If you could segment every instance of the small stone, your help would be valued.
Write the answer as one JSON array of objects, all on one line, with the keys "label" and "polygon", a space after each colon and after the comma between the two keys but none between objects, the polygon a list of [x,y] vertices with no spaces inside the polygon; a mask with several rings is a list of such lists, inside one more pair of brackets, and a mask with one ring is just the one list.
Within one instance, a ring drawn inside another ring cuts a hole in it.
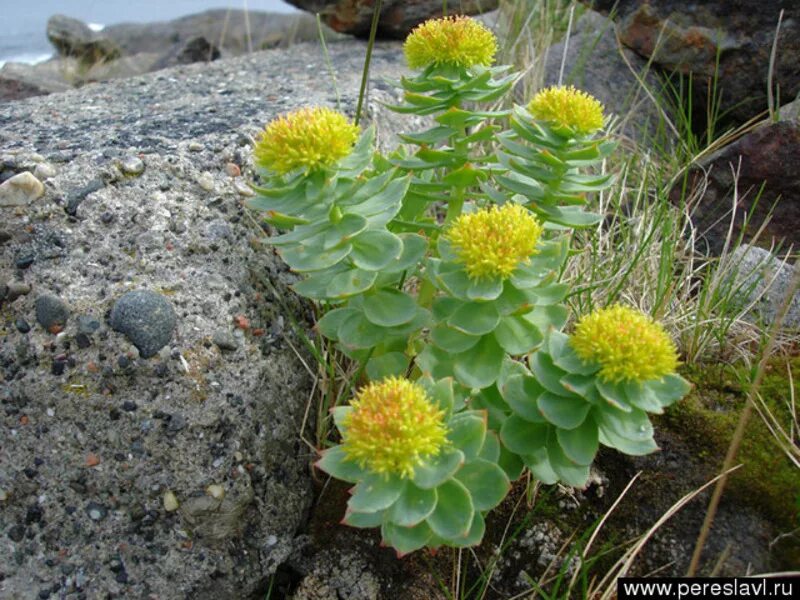
[{"label": "small stone", "polygon": [[20,257],[15,260],[15,266],[19,269],[27,269],[33,264],[35,260],[35,256],[32,254],[27,254]]},{"label": "small stone", "polygon": [[31,286],[26,283],[18,281],[10,281],[6,284],[7,286],[7,293],[6,297],[10,302],[21,296],[26,295],[31,291]]},{"label": "small stone", "polygon": [[216,484],[210,484],[206,489],[206,494],[216,499],[220,500],[224,498],[225,492],[223,486]]},{"label": "small stone", "polygon": [[4,502],[8,500],[9,495],[7,491],[2,488],[0,488],[0,502]]},{"label": "small stone", "polygon": [[125,294],[117,300],[112,309],[110,317],[110,324],[114,330],[124,334],[137,348],[144,359],[156,355],[160,349],[169,343],[177,323],[177,318],[172,306],[164,296],[148,290],[137,290]]},{"label": "small stone", "polygon": [[113,222],[115,218],[113,213],[109,212],[110,211],[106,211],[101,214],[100,219],[102,223],[107,225]]},{"label": "small stone", "polygon": [[7,532],[8,538],[15,542],[19,542],[23,540],[25,535],[25,527],[19,524],[11,527]]},{"label": "small stone", "polygon": [[108,512],[107,508],[99,503],[93,502],[89,502],[86,508],[86,512],[90,519],[94,521],[98,521],[103,520],[107,516]]},{"label": "small stone", "polygon": [[25,334],[29,332],[31,328],[27,321],[21,318],[15,320],[15,326],[19,332]]},{"label": "small stone", "polygon": [[75,341],[80,349],[85,349],[91,346],[91,340],[87,334],[83,333],[78,333],[75,337]]},{"label": "small stone", "polygon": [[123,369],[129,368],[131,364],[131,360],[125,355],[122,355],[118,357],[117,362],[118,366]]},{"label": "small stone", "polygon": [[47,331],[53,332],[57,326],[62,331],[68,319],[69,310],[66,304],[56,296],[52,295],[43,295],[36,299],[35,306],[36,318],[40,325]]},{"label": "small stone", "polygon": [[5,207],[26,206],[44,194],[44,185],[34,175],[29,172],[24,172],[16,175],[7,180],[0,185],[0,207]]},{"label": "small stone", "polygon": [[182,430],[186,427],[187,423],[186,419],[183,415],[175,413],[169,421],[167,427],[168,432],[172,433],[176,433]]},{"label": "small stone", "polygon": [[204,148],[203,144],[196,141],[195,141],[188,143],[188,150],[191,152],[201,152],[205,149]]},{"label": "small stone", "polygon": [[239,177],[241,174],[241,170],[239,166],[234,163],[229,162],[225,166],[225,172],[231,177]]},{"label": "small stone", "polygon": [[214,190],[215,186],[214,179],[211,173],[207,172],[203,172],[198,178],[197,181],[198,185],[204,190],[210,192]]},{"label": "small stone", "polygon": [[234,187],[237,192],[242,196],[251,197],[255,195],[254,190],[245,182],[241,180],[236,180],[234,183]]},{"label": "small stone", "polygon": [[55,167],[49,163],[43,162],[36,165],[33,173],[35,177],[42,181],[51,178],[55,176],[57,172]]},{"label": "small stone", "polygon": [[230,331],[220,329],[215,331],[212,337],[212,341],[223,351],[233,351],[237,349],[238,345],[237,341]]},{"label": "small stone", "polygon": [[95,178],[84,186],[70,191],[66,197],[64,211],[71,216],[75,216],[81,203],[91,194],[104,188],[106,184],[101,178]]},{"label": "small stone", "polygon": [[168,512],[173,512],[178,509],[179,505],[178,501],[175,495],[172,491],[166,491],[163,497],[163,503],[164,509]]},{"label": "small stone", "polygon": [[127,412],[131,412],[136,411],[138,407],[136,403],[131,401],[125,401],[122,405],[122,409]]},{"label": "small stone", "polygon": [[10,241],[13,237],[11,233],[9,231],[0,229],[0,246],[4,245],[5,244]]},{"label": "small stone", "polygon": [[89,453],[86,458],[85,463],[87,467],[94,467],[100,464],[101,460],[97,455],[93,453]]},{"label": "small stone", "polygon": [[77,317],[77,331],[82,334],[91,335],[99,329],[101,324],[97,319],[87,315],[81,315]]},{"label": "small stone", "polygon": [[60,376],[64,374],[66,368],[66,364],[67,364],[66,360],[54,360],[51,369],[51,373],[56,376]]},{"label": "small stone", "polygon": [[145,165],[141,158],[134,156],[125,157],[120,163],[119,166],[123,173],[133,176],[141,175],[145,169]]}]

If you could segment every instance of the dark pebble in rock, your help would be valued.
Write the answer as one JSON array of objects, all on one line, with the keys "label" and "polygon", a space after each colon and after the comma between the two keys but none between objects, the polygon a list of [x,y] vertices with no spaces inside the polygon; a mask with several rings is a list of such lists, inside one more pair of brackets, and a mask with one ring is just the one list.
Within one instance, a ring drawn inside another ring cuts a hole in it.
[{"label": "dark pebble in rock", "polygon": [[7,531],[8,538],[15,542],[19,542],[23,540],[25,535],[26,530],[24,526],[20,525],[14,525]]},{"label": "dark pebble in rock", "polygon": [[4,245],[6,243],[12,239],[12,234],[5,230],[0,230],[0,246]]},{"label": "dark pebble in rock", "polygon": [[15,326],[19,332],[25,334],[29,332],[31,328],[28,322],[21,318],[20,318],[15,321]]},{"label": "dark pebble in rock", "polygon": [[53,375],[58,376],[63,375],[65,371],[67,363],[66,360],[54,360],[52,366],[51,371]]},{"label": "dark pebble in rock", "polygon": [[127,356],[123,355],[121,355],[120,357],[119,355],[117,362],[119,367],[123,369],[126,369],[131,366],[131,361]]},{"label": "dark pebble in rock", "polygon": [[176,433],[180,431],[185,428],[187,423],[186,419],[183,415],[179,414],[173,414],[167,425],[167,428],[170,433]]},{"label": "dark pebble in rock", "polygon": [[40,522],[43,516],[43,511],[40,506],[36,505],[32,505],[27,508],[25,519],[26,524],[36,523]]},{"label": "dark pebble in rock", "polygon": [[90,519],[94,521],[99,521],[103,519],[107,516],[108,512],[106,507],[98,503],[94,502],[89,502],[86,508],[86,512]]},{"label": "dark pebble in rock", "polygon": [[233,335],[228,331],[222,329],[215,331],[212,337],[212,341],[222,350],[233,351],[237,349],[238,345]]},{"label": "dark pebble in rock", "polygon": [[88,348],[91,344],[91,341],[88,335],[84,333],[78,333],[75,338],[75,341],[79,348],[82,349]]},{"label": "dark pebble in rock", "polygon": [[93,317],[85,315],[81,315],[77,317],[77,331],[82,334],[91,335],[99,329],[101,324],[98,320]]},{"label": "dark pebble in rock", "polygon": [[37,298],[35,304],[36,318],[40,325],[46,330],[50,331],[52,327],[57,326],[63,328],[67,321],[69,314],[69,310],[65,303],[57,297],[52,295],[44,295]]},{"label": "dark pebble in rock", "polygon": [[93,180],[84,187],[71,191],[66,198],[65,211],[69,215],[74,216],[76,215],[78,208],[88,195],[97,191],[105,187],[103,180],[98,178]]},{"label": "dark pebble in rock", "polygon": [[35,255],[30,254],[19,257],[15,261],[15,266],[19,269],[27,269],[33,264],[35,260]]},{"label": "dark pebble in rock", "polygon": [[113,222],[115,217],[113,213],[106,211],[101,214],[100,218],[102,223],[105,224],[109,224]]},{"label": "dark pebble in rock", "polygon": [[168,344],[172,336],[177,320],[173,307],[164,296],[147,290],[137,290],[125,294],[118,299],[111,311],[110,322],[113,329],[125,335],[137,348],[143,358],[148,358],[154,355],[163,347]]},{"label": "dark pebble in rock", "polygon": [[122,406],[122,409],[127,412],[132,412],[137,410],[137,405],[135,402],[129,401],[125,401]]},{"label": "dark pebble in rock", "polygon": [[123,571],[117,573],[115,578],[116,582],[123,584],[129,583],[128,582],[128,576],[127,572],[123,570]]}]

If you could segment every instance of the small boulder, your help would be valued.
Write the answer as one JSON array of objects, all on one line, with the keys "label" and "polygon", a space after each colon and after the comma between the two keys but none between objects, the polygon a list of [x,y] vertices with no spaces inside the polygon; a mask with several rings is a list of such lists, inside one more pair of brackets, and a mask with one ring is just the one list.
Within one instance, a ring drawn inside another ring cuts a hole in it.
[{"label": "small boulder", "polygon": [[137,349],[143,358],[148,358],[153,356],[170,341],[177,322],[176,314],[171,304],[164,296],[148,290],[137,290],[125,294],[117,300],[112,309],[110,317],[110,323],[113,329],[124,334]]},{"label": "small boulder", "polygon": [[44,195],[44,185],[34,175],[26,171],[13,176],[0,185],[0,207],[25,206]]},{"label": "small boulder", "polygon": [[43,328],[52,333],[57,333],[63,329],[69,317],[69,309],[65,303],[59,298],[53,295],[41,295],[36,299],[35,304],[36,319]]}]

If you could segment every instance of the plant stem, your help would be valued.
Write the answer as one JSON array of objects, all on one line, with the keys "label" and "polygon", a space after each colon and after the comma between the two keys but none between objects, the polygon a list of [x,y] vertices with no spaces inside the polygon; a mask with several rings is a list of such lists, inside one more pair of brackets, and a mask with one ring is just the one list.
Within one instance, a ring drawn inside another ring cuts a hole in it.
[{"label": "plant stem", "polygon": [[359,124],[366,90],[372,53],[375,41],[382,4],[382,0],[376,0],[374,8],[369,38],[363,68],[358,100],[354,122],[357,126]]}]

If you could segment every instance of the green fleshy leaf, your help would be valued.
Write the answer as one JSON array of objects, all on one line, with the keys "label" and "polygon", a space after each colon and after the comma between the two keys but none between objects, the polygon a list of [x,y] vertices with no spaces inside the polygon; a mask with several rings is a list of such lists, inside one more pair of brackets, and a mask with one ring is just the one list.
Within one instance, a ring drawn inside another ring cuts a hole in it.
[{"label": "green fleshy leaf", "polygon": [[433,511],[437,502],[437,496],[436,489],[421,489],[408,480],[399,498],[386,512],[388,520],[401,527],[413,527],[427,518]]},{"label": "green fleshy leaf", "polygon": [[414,317],[408,322],[402,325],[386,328],[386,335],[390,337],[403,337],[407,338],[425,328],[429,326],[431,316],[429,311],[420,307],[416,307],[416,311]]},{"label": "green fleshy leaf", "polygon": [[373,324],[384,327],[393,327],[407,323],[413,319],[417,312],[417,306],[413,298],[399,290],[389,289],[383,289],[376,292],[365,295],[363,303],[363,310],[366,317]]},{"label": "green fleshy leaf", "polygon": [[600,397],[595,384],[596,380],[594,376],[584,376],[572,373],[569,373],[560,379],[562,385],[567,391],[579,396],[594,404],[600,402]]},{"label": "green fleshy leaf", "polygon": [[568,316],[568,312],[565,306],[554,305],[552,306],[537,306],[531,311],[525,314],[523,317],[537,326],[541,332],[547,331],[549,328],[562,329],[566,323]]},{"label": "green fleshy leaf", "polygon": [[504,357],[500,375],[497,383],[498,389],[502,389],[506,384],[509,378],[515,375],[526,376],[531,376],[531,372],[522,361],[512,359],[511,357]]},{"label": "green fleshy leaf", "polygon": [[453,377],[447,377],[434,382],[430,377],[426,376],[419,379],[417,382],[425,388],[428,395],[433,402],[449,416],[453,411],[455,403],[455,397],[453,387]]},{"label": "green fleshy leaf", "polygon": [[660,402],[662,406],[666,407],[679,400],[689,393],[692,386],[689,382],[679,375],[675,374],[671,374],[663,377],[662,379],[649,381],[644,384],[653,391]]},{"label": "green fleshy leaf", "polygon": [[481,513],[476,510],[473,516],[473,519],[468,532],[465,536],[447,540],[451,546],[458,548],[465,548],[479,545],[485,533],[485,522]]},{"label": "green fleshy leaf", "polygon": [[491,430],[488,430],[486,436],[483,446],[478,456],[480,458],[488,461],[496,464],[500,456],[500,443],[498,434]]},{"label": "green fleshy leaf", "polygon": [[496,307],[491,303],[480,303],[470,302],[463,304],[455,310],[446,323],[456,329],[470,335],[483,335],[493,332],[500,320]]},{"label": "green fleshy leaf", "polygon": [[628,402],[628,400],[623,384],[606,382],[598,377],[595,384],[598,391],[605,402],[617,409],[626,413],[630,413],[632,409]]},{"label": "green fleshy leaf", "polygon": [[405,233],[397,235],[401,240],[404,248],[399,256],[380,271],[383,273],[399,273],[405,271],[414,271],[424,256],[427,249],[428,242],[423,236],[412,233]]},{"label": "green fleshy leaf", "polygon": [[599,430],[599,441],[604,445],[615,449],[625,454],[636,456],[644,456],[659,449],[653,438],[638,441],[634,441],[618,435],[611,430],[601,427]]},{"label": "green fleshy leaf", "polygon": [[337,264],[351,253],[353,247],[349,244],[343,244],[342,246],[325,251],[322,248],[303,245],[299,245],[284,249],[280,251],[281,258],[295,271],[300,272],[317,271],[330,268]]},{"label": "green fleshy leaf", "polygon": [[337,338],[343,344],[351,348],[358,349],[367,349],[377,345],[386,337],[386,333],[385,329],[375,325],[366,319],[365,315],[360,311],[357,310],[342,321],[337,331]]},{"label": "green fleshy leaf", "polygon": [[472,281],[467,274],[461,265],[451,262],[442,262],[436,274],[436,280],[440,287],[456,298],[467,299],[467,293],[470,288]]},{"label": "green fleshy leaf", "polygon": [[485,511],[490,510],[499,504],[510,490],[510,482],[504,471],[496,464],[479,458],[466,464],[455,474],[455,478],[459,480],[469,491],[474,507],[476,511]]},{"label": "green fleshy leaf", "polygon": [[418,145],[433,145],[445,140],[456,132],[452,128],[443,126],[437,126],[422,132],[410,133],[399,133],[398,137],[406,142]]},{"label": "green fleshy leaf", "polygon": [[520,317],[512,316],[506,316],[500,320],[494,331],[494,337],[503,349],[510,355],[521,355],[529,353],[539,346],[543,341],[544,337],[537,327],[529,321]]},{"label": "green fleshy leaf", "polygon": [[452,363],[453,373],[458,381],[463,385],[469,388],[484,388],[493,384],[499,376],[505,354],[492,336],[485,336],[472,349],[452,357]]},{"label": "green fleshy leaf", "polygon": [[445,325],[441,325],[434,328],[431,332],[431,338],[434,344],[443,350],[450,353],[458,353],[466,351],[473,347],[480,341],[481,337],[466,334],[451,327]]},{"label": "green fleshy leaf", "polygon": [[332,417],[333,415],[334,422],[337,428],[343,435],[346,434],[346,428],[344,424],[345,417],[353,410],[351,406],[336,406],[330,410]]},{"label": "green fleshy leaf", "polygon": [[452,478],[447,480],[437,487],[438,498],[436,507],[426,521],[436,535],[449,540],[466,536],[469,531],[474,515],[474,507],[468,491],[463,484]]},{"label": "green fleshy leaf", "polygon": [[550,427],[545,424],[536,424],[525,420],[512,413],[504,422],[500,432],[500,438],[506,448],[515,453],[521,455],[528,455],[537,451],[545,446],[547,438],[547,433]]},{"label": "green fleshy leaf", "polygon": [[363,216],[355,214],[345,214],[338,223],[333,223],[324,231],[322,246],[323,250],[327,251],[344,243],[349,241],[367,228],[367,221]]},{"label": "green fleshy leaf", "polygon": [[352,251],[350,257],[356,267],[369,271],[378,271],[388,267],[391,263],[399,258],[403,250],[403,242],[399,237],[387,231],[379,230],[367,230],[351,241]]},{"label": "green fleshy leaf", "polygon": [[[305,225],[301,225],[294,227],[294,229],[286,233],[279,235],[270,237],[265,240],[265,243],[275,246],[291,245],[309,241],[329,227],[327,220],[322,222]],[[269,219],[270,223],[273,220]],[[289,217],[295,219],[297,218]]]},{"label": "green fleshy leaf", "polygon": [[530,470],[532,475],[541,482],[547,485],[556,484],[559,480],[559,476],[553,468],[550,462],[546,445],[532,453],[522,456],[524,463]]},{"label": "green fleshy leaf", "polygon": [[504,446],[501,446],[500,451],[500,455],[497,462],[506,474],[510,481],[515,481],[522,475],[525,465],[521,457]]},{"label": "green fleshy leaf", "polygon": [[431,528],[424,522],[412,527],[404,527],[395,525],[390,522],[384,522],[381,527],[383,542],[388,546],[392,546],[397,552],[399,558],[405,555],[426,546],[433,535]]},{"label": "green fleshy leaf", "polygon": [[341,444],[323,451],[320,460],[316,463],[316,467],[335,478],[344,481],[352,483],[356,483],[365,478],[365,472],[356,462],[349,460],[343,450]]},{"label": "green fleshy leaf", "polygon": [[496,385],[494,385],[481,389],[478,394],[471,397],[469,403],[471,408],[486,411],[488,417],[487,421],[489,430],[499,431],[500,428],[510,412],[509,407],[500,395]]},{"label": "green fleshy leaf", "polygon": [[422,351],[416,357],[416,364],[420,369],[424,375],[428,375],[434,379],[441,379],[452,375],[452,361],[449,354],[433,345],[426,345]]},{"label": "green fleshy leaf", "polygon": [[489,301],[494,300],[500,296],[503,290],[503,280],[498,277],[492,278],[471,279],[466,291],[467,298],[474,301]]},{"label": "green fleshy leaf", "polygon": [[445,448],[436,456],[428,459],[422,464],[416,466],[412,482],[417,486],[424,489],[430,489],[438,486],[443,482],[450,478],[460,467],[465,461],[463,453],[459,450],[454,448]]},{"label": "green fleshy leaf", "polygon": [[529,356],[529,365],[533,374],[541,385],[547,390],[556,395],[569,395],[570,393],[561,385],[561,380],[566,374],[563,370],[555,366],[550,355],[540,350]]},{"label": "green fleshy leaf", "polygon": [[500,390],[504,399],[517,416],[534,423],[546,423],[537,404],[538,399],[545,391],[543,387],[530,375],[512,375],[506,380],[505,384]]},{"label": "green fleshy leaf", "polygon": [[409,176],[392,180],[382,191],[369,197],[358,205],[347,210],[365,216],[371,228],[378,228],[383,227],[393,219],[401,210],[403,199],[407,192],[411,180]]},{"label": "green fleshy leaf", "polygon": [[466,461],[470,461],[477,457],[483,445],[487,430],[486,413],[481,411],[470,411],[456,414],[452,417],[448,423],[448,439],[452,442],[454,447],[461,451],[464,455]]},{"label": "green fleshy leaf", "polygon": [[371,288],[377,277],[377,273],[356,269],[350,269],[332,277],[326,289],[326,297],[336,299],[342,299],[362,293]]},{"label": "green fleshy leaf", "polygon": [[565,456],[575,463],[581,465],[590,465],[594,459],[599,447],[598,427],[591,415],[578,427],[571,430],[557,429],[556,432],[558,442]]},{"label": "green fleshy leaf", "polygon": [[568,485],[575,487],[584,487],[588,480],[591,468],[587,465],[579,465],[570,460],[563,452],[557,440],[555,435],[551,434],[548,439],[547,450],[549,462],[552,468],[559,477],[560,480]]},{"label": "green fleshy leaf", "polygon": [[644,411],[637,409],[632,409],[630,413],[626,413],[620,412],[608,407],[600,405],[594,410],[593,414],[601,430],[613,433],[615,435],[637,442],[646,441],[652,438],[653,434],[653,427],[647,415]]},{"label": "green fleshy leaf", "polygon": [[537,404],[542,416],[549,422],[557,427],[564,429],[574,429],[583,423],[591,407],[587,401],[581,398],[559,396],[546,391],[538,397]]},{"label": "green fleshy leaf", "polygon": [[353,493],[348,502],[348,508],[355,512],[374,512],[386,509],[392,505],[399,497],[404,487],[404,480],[397,476],[392,475],[387,477],[379,474],[369,474],[353,488]]},{"label": "green fleshy leaf", "polygon": [[435,321],[440,322],[449,318],[458,307],[462,306],[463,302],[451,297],[441,296],[434,299],[432,306],[432,311]]},{"label": "green fleshy leaf", "polygon": [[[314,273],[295,284],[291,285],[291,289],[297,294],[313,300],[325,300],[329,298],[327,290],[331,280],[341,264],[332,269]],[[339,271],[343,273],[348,271],[346,268]]]},{"label": "green fleshy leaf", "polygon": [[356,309],[346,307],[332,310],[326,313],[316,324],[317,329],[327,338],[338,342],[338,329],[345,320],[350,317],[359,313]]},{"label": "green fleshy leaf", "polygon": [[504,285],[503,292],[494,303],[502,317],[513,314],[520,315],[528,312],[534,308],[535,304],[535,297],[533,293],[528,290],[520,290],[513,286],[509,281],[505,281]]},{"label": "green fleshy leaf", "polygon": [[639,382],[629,381],[622,384],[626,398],[629,404],[646,412],[658,414],[662,414],[664,411],[661,403],[656,395],[648,385]]},{"label": "green fleshy leaf", "polygon": [[405,374],[409,364],[409,359],[403,352],[390,352],[376,357],[371,358],[367,364],[366,369],[367,374],[370,380],[375,381],[391,376],[401,376]]},{"label": "green fleshy leaf", "polygon": [[359,512],[355,512],[347,510],[343,519],[342,520],[342,524],[357,528],[369,528],[380,527],[383,521],[384,511],[380,511],[371,513]]}]

